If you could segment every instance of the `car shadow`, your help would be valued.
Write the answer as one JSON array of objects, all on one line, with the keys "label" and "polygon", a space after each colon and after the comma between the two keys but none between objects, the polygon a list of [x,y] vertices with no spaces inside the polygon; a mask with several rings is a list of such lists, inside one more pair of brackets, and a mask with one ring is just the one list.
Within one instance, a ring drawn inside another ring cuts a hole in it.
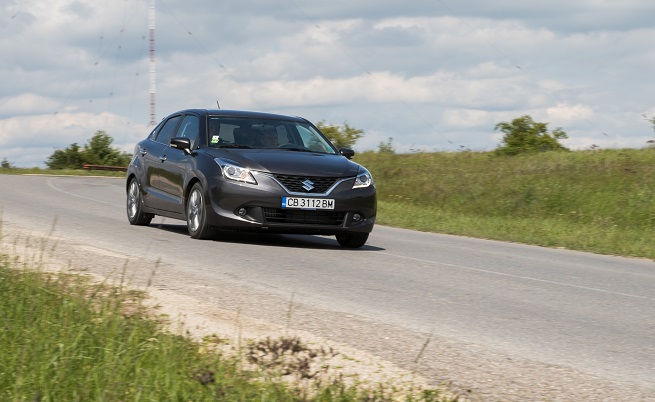
[{"label": "car shadow", "polygon": [[[333,236],[303,235],[299,235],[253,232],[246,232],[222,230],[217,230],[210,241],[225,243],[231,243],[250,244],[263,246],[297,248],[326,249],[357,250],[368,251],[383,251],[386,249],[367,244],[358,249],[348,249],[341,247]],[[186,236],[188,237],[188,233],[186,225],[163,223],[154,223],[149,226],[162,230]]]}]

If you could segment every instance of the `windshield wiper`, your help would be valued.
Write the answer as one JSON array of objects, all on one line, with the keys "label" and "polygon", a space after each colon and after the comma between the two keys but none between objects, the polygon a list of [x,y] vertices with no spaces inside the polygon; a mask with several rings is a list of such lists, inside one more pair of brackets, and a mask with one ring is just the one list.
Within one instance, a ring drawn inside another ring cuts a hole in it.
[{"label": "windshield wiper", "polygon": [[290,151],[301,152],[315,152],[310,149],[306,148],[292,147],[284,147],[286,148],[282,148],[282,149]]}]

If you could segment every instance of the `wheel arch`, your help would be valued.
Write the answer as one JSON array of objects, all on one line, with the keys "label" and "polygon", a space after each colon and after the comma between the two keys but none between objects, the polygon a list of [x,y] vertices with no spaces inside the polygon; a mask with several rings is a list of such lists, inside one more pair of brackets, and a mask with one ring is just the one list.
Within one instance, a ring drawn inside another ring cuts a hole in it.
[{"label": "wheel arch", "polygon": [[198,183],[202,184],[201,180],[197,177],[193,177],[187,184],[184,191],[184,207],[183,209],[185,218],[187,214],[187,204],[190,192],[195,184]]},{"label": "wheel arch", "polygon": [[141,188],[141,186],[134,172],[130,172],[126,178],[125,184],[125,188],[126,192],[129,191],[129,186],[132,179],[136,180],[137,184],[139,187],[140,190]]}]

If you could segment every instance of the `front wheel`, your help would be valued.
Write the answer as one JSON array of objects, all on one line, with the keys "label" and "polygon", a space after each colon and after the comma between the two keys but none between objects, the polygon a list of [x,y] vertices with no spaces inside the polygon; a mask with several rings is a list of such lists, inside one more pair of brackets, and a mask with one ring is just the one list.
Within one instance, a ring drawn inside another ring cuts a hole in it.
[{"label": "front wheel", "polygon": [[204,200],[204,195],[202,187],[198,182],[192,188],[188,198],[186,210],[188,232],[192,238],[199,239],[209,239],[213,234],[213,227],[207,223],[207,219],[206,206]]},{"label": "front wheel", "polygon": [[148,226],[153,218],[152,214],[143,213],[141,195],[137,180],[133,178],[128,185],[126,206],[128,219],[130,224],[144,226]]},{"label": "front wheel", "polygon": [[345,233],[336,235],[336,239],[341,246],[347,248],[359,248],[363,246],[366,242],[370,234],[368,233],[353,232],[355,233]]}]

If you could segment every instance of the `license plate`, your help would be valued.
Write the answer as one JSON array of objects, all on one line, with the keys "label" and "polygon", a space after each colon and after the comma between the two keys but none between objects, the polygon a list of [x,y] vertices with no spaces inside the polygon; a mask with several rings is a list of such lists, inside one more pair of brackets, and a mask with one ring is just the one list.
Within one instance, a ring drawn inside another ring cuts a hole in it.
[{"label": "license plate", "polygon": [[293,197],[282,197],[282,208],[312,209],[334,209],[335,201],[334,199],[311,198]]}]

